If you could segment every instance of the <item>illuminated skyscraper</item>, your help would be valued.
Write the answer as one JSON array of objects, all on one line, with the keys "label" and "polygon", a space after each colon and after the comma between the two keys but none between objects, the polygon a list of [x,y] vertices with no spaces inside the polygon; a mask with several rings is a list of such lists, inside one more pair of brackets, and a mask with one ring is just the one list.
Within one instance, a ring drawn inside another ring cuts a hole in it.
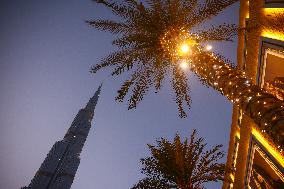
[{"label": "illuminated skyscraper", "polygon": [[22,188],[25,189],[70,189],[74,179],[77,170],[80,163],[80,154],[81,152],[91,127],[91,122],[94,114],[94,110],[98,100],[101,89],[101,85],[91,99],[90,99],[85,108],[81,109],[76,116],[67,132],[62,140],[55,143],[29,185],[29,186]]}]

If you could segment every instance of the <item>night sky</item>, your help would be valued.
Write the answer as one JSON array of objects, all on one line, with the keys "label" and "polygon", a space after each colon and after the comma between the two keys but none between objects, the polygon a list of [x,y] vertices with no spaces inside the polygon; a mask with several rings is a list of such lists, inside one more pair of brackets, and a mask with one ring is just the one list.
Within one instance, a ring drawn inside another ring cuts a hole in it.
[{"label": "night sky", "polygon": [[[0,150],[0,189],[14,189],[28,185],[54,143],[62,139],[79,109],[83,107],[94,93],[102,81],[104,81],[99,101],[96,108],[93,124],[81,155],[81,162],[71,189],[85,189],[89,188],[100,189],[124,189],[129,188],[141,178],[139,159],[148,154],[146,144],[154,142],[156,138],[163,137],[172,139],[177,132],[184,136],[189,136],[195,127],[198,131],[198,136],[203,136],[210,147],[216,144],[224,144],[223,150],[227,151],[230,131],[232,104],[214,90],[204,87],[191,72],[187,70],[190,79],[192,106],[188,118],[184,119],[179,118],[170,83],[166,82],[162,90],[156,95],[152,90],[139,105],[136,110],[128,111],[126,103],[119,103],[114,100],[117,90],[127,76],[111,78],[107,69],[95,75],[89,73],[90,67],[114,49],[111,45],[112,35],[104,32],[100,32],[86,25],[84,21],[93,18],[113,18],[110,12],[88,0],[51,0],[47,1],[29,0],[0,0]],[[227,22],[232,23],[238,23],[238,12],[239,4],[235,4],[205,25]],[[213,43],[214,50],[236,62],[236,43]],[[220,182],[206,185],[210,189],[222,188]]]}]

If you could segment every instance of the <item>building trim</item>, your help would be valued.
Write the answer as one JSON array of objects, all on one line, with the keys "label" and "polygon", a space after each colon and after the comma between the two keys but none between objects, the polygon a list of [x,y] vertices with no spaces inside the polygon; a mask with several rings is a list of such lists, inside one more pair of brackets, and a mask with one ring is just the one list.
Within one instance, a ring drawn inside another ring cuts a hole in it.
[{"label": "building trim", "polygon": [[267,50],[274,51],[280,51],[284,52],[284,42],[274,39],[264,37],[260,37],[259,52],[258,65],[256,78],[257,84],[257,86],[258,84],[261,88],[263,84],[262,78],[264,69],[265,69],[266,63],[265,65],[266,52]]},{"label": "building trim", "polygon": [[245,183],[245,189],[249,189],[249,182],[251,175],[251,173],[253,162],[255,150],[259,150],[258,151],[263,153],[260,154],[264,154],[264,156],[260,155],[264,158],[270,159],[269,160],[268,164],[275,169],[276,169],[277,174],[280,174],[280,178],[284,178],[284,166],[283,168],[280,164],[262,144],[256,137],[252,134],[250,138],[250,143],[248,156],[247,161],[245,179],[244,177]]}]

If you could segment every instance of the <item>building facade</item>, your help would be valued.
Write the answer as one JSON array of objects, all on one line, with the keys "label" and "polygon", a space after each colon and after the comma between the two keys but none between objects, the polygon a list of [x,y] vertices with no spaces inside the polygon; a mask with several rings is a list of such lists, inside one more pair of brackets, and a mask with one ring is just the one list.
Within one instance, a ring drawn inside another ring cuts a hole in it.
[{"label": "building facade", "polygon": [[74,179],[77,170],[80,163],[80,154],[81,152],[91,127],[91,122],[94,114],[94,110],[98,100],[101,89],[101,85],[91,99],[90,99],[85,108],[81,109],[76,116],[67,132],[64,137],[62,141],[57,141],[53,146],[39,169],[36,173],[29,186],[22,188],[25,189],[70,189]]},{"label": "building facade", "polygon": [[[279,99],[284,100],[284,0],[240,0],[240,10],[239,23],[240,29],[238,37],[237,68],[243,71],[254,83]],[[274,143],[269,133],[264,130],[260,130],[258,126],[248,117],[244,115],[238,107],[234,105],[233,110],[232,121],[229,146],[227,160],[227,171],[223,187],[223,189],[277,189],[284,188],[284,154],[282,149]]]}]

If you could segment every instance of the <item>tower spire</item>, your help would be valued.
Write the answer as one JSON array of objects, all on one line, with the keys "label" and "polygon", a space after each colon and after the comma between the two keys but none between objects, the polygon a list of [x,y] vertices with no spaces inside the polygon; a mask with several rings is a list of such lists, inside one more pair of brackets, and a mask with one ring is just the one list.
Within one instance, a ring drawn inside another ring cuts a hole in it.
[{"label": "tower spire", "polygon": [[102,82],[99,87],[93,96],[89,101],[86,106],[85,109],[87,111],[93,112],[97,103],[101,90],[102,84]]},{"label": "tower spire", "polygon": [[89,101],[85,107],[78,112],[70,127],[62,140],[55,143],[37,172],[28,187],[23,187],[23,189],[70,189],[74,179],[77,170],[80,163],[80,154],[82,150],[90,129],[91,127],[91,122],[94,114],[94,110],[98,100],[102,85],[102,83],[97,90],[94,95]]}]

